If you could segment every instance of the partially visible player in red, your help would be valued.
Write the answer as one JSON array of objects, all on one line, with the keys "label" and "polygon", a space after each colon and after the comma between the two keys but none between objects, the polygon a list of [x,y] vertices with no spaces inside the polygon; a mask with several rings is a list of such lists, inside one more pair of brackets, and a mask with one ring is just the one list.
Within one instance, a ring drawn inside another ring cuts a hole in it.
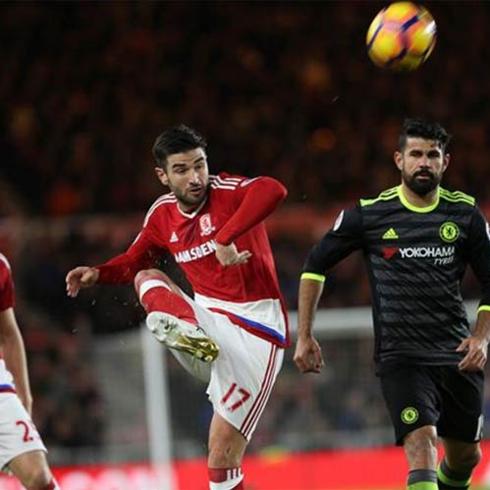
[{"label": "partially visible player in red", "polygon": [[51,473],[46,458],[46,449],[31,419],[32,399],[29,382],[24,345],[16,320],[14,312],[14,290],[10,266],[4,255],[0,254],[0,413],[0,468],[16,476],[27,490],[60,490]]},{"label": "partially visible player in red", "polygon": [[[163,132],[156,140],[153,151],[157,163],[156,172],[158,179],[172,191],[157,199],[148,212],[141,231],[127,252],[98,267],[78,267],[67,274],[67,293],[75,297],[81,288],[100,283],[128,283],[133,281],[140,300],[147,313],[147,325],[159,341],[167,345],[187,370],[208,382],[207,393],[213,405],[214,413],[209,431],[208,458],[210,490],[243,489],[242,456],[268,400],[283,359],[283,349],[289,342],[286,317],[264,220],[287,195],[283,184],[269,177],[247,178],[225,174],[209,175],[205,140],[192,129],[182,125]],[[188,296],[164,273],[152,267],[158,257],[166,251],[172,254],[193,287],[194,297]]]}]

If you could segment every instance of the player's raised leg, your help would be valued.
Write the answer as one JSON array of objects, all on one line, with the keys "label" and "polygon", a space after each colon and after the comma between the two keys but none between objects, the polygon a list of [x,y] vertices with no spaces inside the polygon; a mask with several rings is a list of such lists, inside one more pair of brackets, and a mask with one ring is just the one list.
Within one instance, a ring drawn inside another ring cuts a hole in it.
[{"label": "player's raised leg", "polygon": [[184,299],[181,291],[166,274],[156,269],[139,271],[135,278],[135,288],[141,303],[148,314],[146,322],[149,329],[158,340],[173,349],[187,353],[204,362],[212,362],[218,355],[219,349],[216,343],[208,337],[198,324],[195,314],[190,304]]}]

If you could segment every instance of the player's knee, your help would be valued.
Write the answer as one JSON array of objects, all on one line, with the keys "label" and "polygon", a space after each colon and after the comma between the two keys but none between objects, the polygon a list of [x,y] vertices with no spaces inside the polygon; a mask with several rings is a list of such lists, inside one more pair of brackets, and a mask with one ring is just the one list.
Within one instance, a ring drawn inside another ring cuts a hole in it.
[{"label": "player's knee", "polygon": [[157,269],[145,269],[147,270],[142,270],[137,273],[134,279],[134,286],[137,293],[138,293],[142,283],[148,280],[155,279],[164,281],[168,283],[170,281],[167,275],[161,271]]},{"label": "player's knee", "polygon": [[428,425],[414,430],[407,435],[404,442],[411,444],[420,444],[425,445],[429,447],[437,447],[437,434],[434,426]]},{"label": "player's knee", "polygon": [[434,456],[437,452],[437,435],[434,427],[430,426],[424,426],[408,434],[404,441],[404,448],[408,455],[420,455],[425,454],[428,456]]},{"label": "player's knee", "polygon": [[482,453],[481,446],[480,448],[479,444],[474,452],[473,458],[471,459],[473,466],[474,467],[478,465],[482,459],[483,454]]},{"label": "player's knee", "polygon": [[466,455],[465,456],[463,460],[463,463],[466,468],[471,469],[475,468],[478,465],[482,458],[482,452],[479,446],[477,448]]},{"label": "player's knee", "polygon": [[446,453],[446,457],[449,467],[456,471],[467,472],[465,471],[470,471],[478,465],[482,458],[482,453],[481,449],[478,444],[473,447],[470,447],[465,450],[461,450],[451,458]]}]

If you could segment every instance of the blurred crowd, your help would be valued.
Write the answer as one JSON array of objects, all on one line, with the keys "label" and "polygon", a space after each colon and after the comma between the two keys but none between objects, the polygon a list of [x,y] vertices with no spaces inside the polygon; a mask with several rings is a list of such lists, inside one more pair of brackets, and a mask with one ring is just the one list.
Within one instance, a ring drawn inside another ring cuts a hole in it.
[{"label": "blurred crowd", "polygon": [[439,26],[439,42],[425,67],[411,74],[391,74],[372,66],[365,53],[365,33],[371,17],[385,4],[378,2],[97,2],[1,3],[0,53],[4,67],[0,79],[0,112],[2,164],[0,179],[12,192],[6,207],[18,206],[29,214],[63,215],[88,212],[142,210],[150,204],[159,190],[152,173],[151,144],[164,127],[180,122],[195,126],[208,137],[211,168],[252,175],[267,173],[282,179],[290,190],[290,202],[306,201],[315,206],[375,193],[396,183],[398,177],[390,161],[402,117],[415,114],[438,118],[454,135],[452,168],[448,173],[448,183],[488,200],[490,168],[486,160],[490,119],[490,109],[486,101],[490,73],[483,61],[490,56],[485,28],[490,20],[490,6],[484,2],[435,2],[428,4]]},{"label": "blurred crowd", "polygon": [[[440,120],[454,136],[450,149],[453,156],[445,184],[476,196],[480,202],[490,202],[490,166],[487,161],[490,130],[490,105],[486,103],[490,74],[483,60],[490,58],[486,29],[490,22],[490,5],[483,2],[434,2],[426,4],[438,22],[438,46],[425,66],[414,73],[394,74],[373,67],[365,54],[364,37],[370,20],[385,3],[377,2],[7,2],[0,4],[0,53],[3,65],[0,77],[0,248],[13,259],[19,299],[17,310],[26,341],[35,400],[35,419],[48,445],[60,449],[102,446],[107,415],[92,359],[96,335],[134,328],[144,316],[129,288],[101,288],[69,301],[64,292],[64,275],[73,265],[99,263],[125,247],[137,231],[141,215],[162,191],[154,177],[151,149],[154,138],[164,127],[185,121],[208,137],[210,170],[250,175],[268,174],[281,179],[289,188],[288,206],[306,205],[323,211],[397,184],[399,178],[391,161],[401,121],[405,116],[420,115]],[[336,360],[335,369],[320,377],[297,379],[290,355],[254,444],[312,448],[332,444],[322,438],[326,431],[351,431],[354,445],[360,429],[381,429],[387,420],[363,339],[327,344],[328,357]],[[295,308],[299,270],[312,240],[305,234],[275,233],[272,239],[281,285],[289,307]],[[358,254],[337,267],[323,304],[329,306],[369,305],[369,290]],[[175,429],[175,437],[204,437],[210,407],[204,399],[196,405],[182,402],[189,392],[177,391],[171,402],[180,422]],[[80,221],[82,215],[117,215],[118,222]],[[478,297],[477,285],[470,275],[464,288],[469,296]],[[12,237],[11,220],[31,226]],[[172,368],[170,382],[179,384],[184,373]],[[298,437],[306,430],[319,440]],[[51,220],[64,216],[63,226]]]}]

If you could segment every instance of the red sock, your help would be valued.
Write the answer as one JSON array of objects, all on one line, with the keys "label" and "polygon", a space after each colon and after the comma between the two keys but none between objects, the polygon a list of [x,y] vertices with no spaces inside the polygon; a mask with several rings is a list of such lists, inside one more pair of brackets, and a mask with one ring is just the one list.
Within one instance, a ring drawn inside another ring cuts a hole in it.
[{"label": "red sock", "polygon": [[[142,305],[147,313],[157,311],[166,312],[195,325],[198,323],[192,308],[179,294],[174,292],[169,289],[164,280],[159,276],[154,278],[149,278],[137,285],[137,291]],[[145,291],[148,281],[152,281],[153,286]],[[142,289],[144,291],[142,296],[139,294]],[[164,283],[159,285],[157,283]]]},{"label": "red sock", "polygon": [[210,490],[244,490],[243,481],[243,474],[240,466],[233,468],[208,468],[208,472],[210,484]]}]

